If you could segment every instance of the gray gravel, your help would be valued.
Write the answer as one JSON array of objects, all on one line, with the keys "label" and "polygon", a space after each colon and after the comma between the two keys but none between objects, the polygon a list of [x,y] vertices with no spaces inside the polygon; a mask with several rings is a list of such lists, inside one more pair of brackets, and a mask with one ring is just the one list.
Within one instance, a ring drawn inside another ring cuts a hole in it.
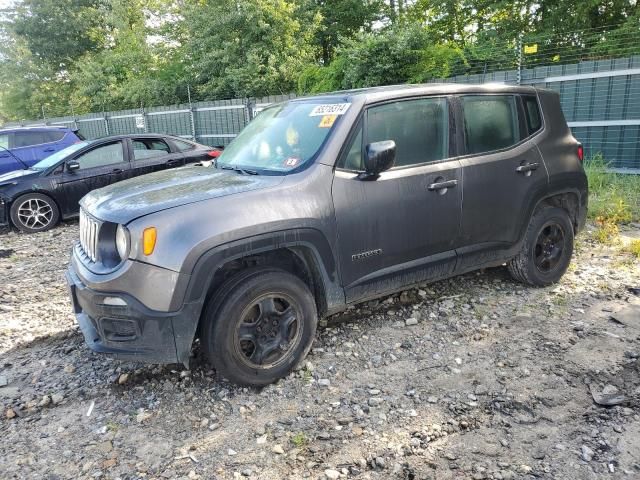
[{"label": "gray gravel", "polygon": [[561,479],[640,478],[640,298],[628,289],[640,287],[640,263],[619,251],[590,243],[588,232],[580,237],[576,257],[562,283],[549,288],[533,289],[512,282],[502,267],[424,286],[360,306],[327,321],[302,367],[288,378],[257,392],[217,381],[195,346],[191,371],[178,366],[153,366],[116,361],[88,351],[72,317],[63,276],[78,226],[72,222],[47,233],[26,236],[13,233],[0,236],[0,468],[1,478],[138,478],[361,479],[536,478]]}]

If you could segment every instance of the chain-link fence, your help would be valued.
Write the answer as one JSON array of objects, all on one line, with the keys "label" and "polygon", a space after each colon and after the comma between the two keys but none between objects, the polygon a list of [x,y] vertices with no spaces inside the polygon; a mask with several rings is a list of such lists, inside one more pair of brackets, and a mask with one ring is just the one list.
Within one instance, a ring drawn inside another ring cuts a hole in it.
[{"label": "chain-link fence", "polygon": [[[640,171],[640,29],[595,29],[587,31],[541,36],[523,36],[514,44],[480,44],[464,62],[452,65],[451,76],[436,81],[472,83],[494,82],[529,85],[557,90],[560,94],[564,113],[575,136],[584,144],[587,156],[602,155],[613,169]],[[177,135],[210,145],[227,145],[260,109],[271,103],[294,97],[294,94],[261,98],[209,101],[72,116],[40,119],[36,121],[20,122],[21,125],[67,125],[76,127],[88,139],[115,134],[153,132]]]}]

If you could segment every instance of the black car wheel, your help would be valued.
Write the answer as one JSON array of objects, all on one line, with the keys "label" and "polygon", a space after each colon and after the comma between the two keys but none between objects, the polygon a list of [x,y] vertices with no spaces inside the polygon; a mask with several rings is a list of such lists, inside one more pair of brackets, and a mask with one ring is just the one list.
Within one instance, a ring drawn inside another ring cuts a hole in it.
[{"label": "black car wheel", "polygon": [[201,340],[207,357],[221,376],[237,384],[252,386],[265,386],[285,376],[306,356],[311,346],[317,326],[317,313],[314,298],[306,285],[295,276],[282,270],[262,268],[244,271],[223,284],[209,303],[204,314]]},{"label": "black car wheel", "polygon": [[30,193],[17,198],[12,204],[10,212],[11,218],[13,225],[21,231],[27,233],[34,233],[48,230],[54,226],[59,222],[59,210],[56,204],[51,198],[46,195],[37,193]]},{"label": "black car wheel", "polygon": [[545,286],[558,282],[569,266],[573,251],[574,231],[569,215],[564,209],[553,207],[546,207],[537,211],[531,219],[521,250],[517,256],[508,263],[508,269],[515,280],[535,286]]}]

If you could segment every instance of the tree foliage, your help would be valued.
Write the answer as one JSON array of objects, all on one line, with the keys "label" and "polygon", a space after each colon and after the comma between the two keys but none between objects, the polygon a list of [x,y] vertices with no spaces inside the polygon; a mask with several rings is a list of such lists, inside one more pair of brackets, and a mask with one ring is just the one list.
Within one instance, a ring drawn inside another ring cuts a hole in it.
[{"label": "tree foliage", "polygon": [[[640,8],[637,0],[352,0],[19,0],[0,14],[0,120],[60,115],[184,102],[189,98],[206,99],[258,96],[288,92],[314,93],[338,89],[408,82],[422,82],[458,74],[479,73],[515,68],[520,56],[525,66],[640,54]],[[535,53],[522,56],[523,45],[536,45]]]}]

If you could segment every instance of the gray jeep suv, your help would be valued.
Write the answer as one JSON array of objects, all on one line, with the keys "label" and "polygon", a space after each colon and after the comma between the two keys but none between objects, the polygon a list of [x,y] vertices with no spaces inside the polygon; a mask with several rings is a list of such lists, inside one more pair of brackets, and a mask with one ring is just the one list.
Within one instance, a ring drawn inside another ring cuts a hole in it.
[{"label": "gray jeep suv", "polygon": [[582,165],[582,148],[567,127],[556,92],[525,87],[490,85],[397,86],[349,91],[292,100],[266,108],[242,131],[216,162],[145,175],[92,192],[81,200],[80,242],[75,246],[67,276],[76,317],[91,349],[127,359],[188,364],[195,337],[220,375],[241,385],[264,385],[286,375],[304,358],[312,343],[319,319],[355,304],[418,284],[505,263],[516,280],[539,287],[557,282],[569,266],[575,233],[584,226],[587,206],[587,181]]}]

